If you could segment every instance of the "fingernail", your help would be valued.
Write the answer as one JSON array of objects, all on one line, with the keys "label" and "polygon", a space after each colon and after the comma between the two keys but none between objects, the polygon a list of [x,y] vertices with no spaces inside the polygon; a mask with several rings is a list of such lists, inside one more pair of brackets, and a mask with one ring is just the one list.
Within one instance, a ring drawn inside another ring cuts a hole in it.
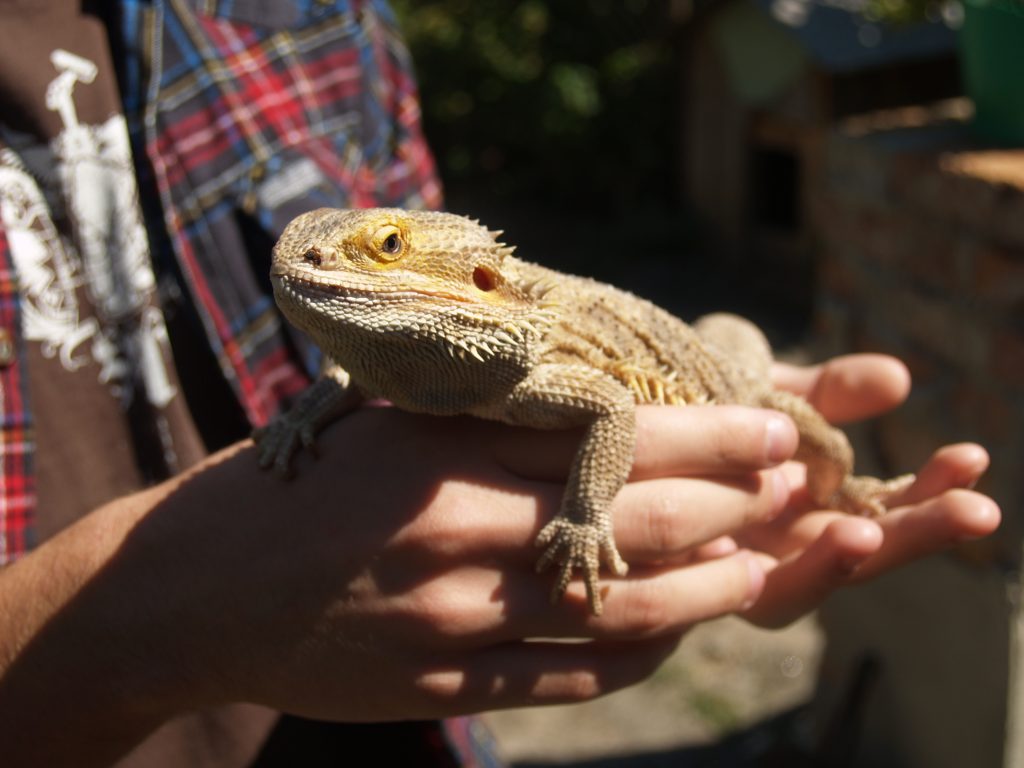
[{"label": "fingernail", "polygon": [[957,537],[957,541],[962,542],[976,541],[987,537],[997,528],[1001,521],[1001,511],[997,504],[987,499],[981,502],[971,521],[977,529],[967,533],[962,533]]},{"label": "fingernail", "polygon": [[742,606],[741,610],[746,610],[753,606],[762,593],[766,579],[764,571],[751,553],[747,553],[745,557],[748,576],[748,588],[746,598]]},{"label": "fingernail", "polygon": [[789,458],[792,450],[791,427],[786,419],[780,416],[770,416],[765,425],[765,454],[768,461],[772,464],[777,464]]}]

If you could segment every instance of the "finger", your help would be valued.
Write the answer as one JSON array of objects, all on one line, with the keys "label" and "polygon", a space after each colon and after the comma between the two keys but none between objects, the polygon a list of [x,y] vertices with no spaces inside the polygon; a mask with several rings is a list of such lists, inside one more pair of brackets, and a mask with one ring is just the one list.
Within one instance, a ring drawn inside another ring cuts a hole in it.
[{"label": "finger", "polygon": [[[753,524],[738,537],[743,545],[781,558],[808,545],[839,513],[828,510],[807,511],[812,503],[803,492],[803,465],[791,462],[776,470],[787,476],[791,490],[790,499],[792,508],[767,525]],[[982,446],[970,443],[942,446],[917,473],[914,481],[908,489],[889,501],[890,512],[880,519],[886,526],[902,517],[897,514],[898,508],[923,502],[956,488],[971,488],[989,466],[989,456]]]},{"label": "finger", "polygon": [[535,628],[542,636],[561,637],[586,637],[600,639],[635,639],[677,633],[696,623],[748,609],[760,595],[765,585],[765,572],[753,553],[743,550],[729,556],[692,565],[640,572],[628,578],[606,582],[602,597],[605,610],[601,617],[593,617],[587,611],[586,593],[581,583],[573,582],[567,591],[564,605],[536,606],[525,600],[521,604],[526,612],[518,615],[514,607],[509,617],[527,624],[535,622]]},{"label": "finger", "polygon": [[779,627],[788,624],[818,606],[832,591],[848,582],[854,570],[883,545],[883,533],[875,521],[848,516],[832,520],[809,546],[795,557],[783,561],[767,572],[765,588],[762,595],[744,615],[749,620],[762,626]]},{"label": "finger", "polygon": [[637,439],[632,480],[687,475],[719,475],[748,472],[774,466],[790,458],[796,450],[799,439],[795,426],[789,418],[773,411],[739,406],[715,406],[694,408],[650,407],[638,408]]},{"label": "finger", "polygon": [[745,609],[760,593],[765,581],[762,566],[748,550],[730,556],[689,566],[658,569],[633,569],[627,578],[603,580],[600,588],[604,611],[600,617],[591,614],[585,587],[581,579],[571,581],[562,599],[553,605],[549,599],[550,579],[521,569],[505,572],[484,568],[466,568],[450,575],[446,583],[422,588],[406,612],[430,617],[437,604],[445,607],[443,626],[435,627],[435,634],[446,638],[449,645],[466,649],[528,637],[588,639],[639,639],[682,631],[694,623]]},{"label": "finger", "polygon": [[467,713],[514,707],[583,702],[632,685],[650,676],[678,646],[680,635],[628,642],[561,643],[533,641],[509,643],[490,647],[467,656],[464,652],[458,652],[446,665],[433,667],[419,676],[418,687],[425,697],[424,712],[435,717],[437,712],[446,710],[451,714]]},{"label": "finger", "polygon": [[868,418],[890,410],[904,401],[910,390],[910,375],[905,365],[892,356],[876,354],[856,354],[837,357],[817,366],[801,367],[778,363],[772,367],[773,386],[805,396],[830,422],[838,424]]},{"label": "finger", "polygon": [[[798,433],[789,418],[773,411],[736,406],[692,407],[643,406],[637,409],[637,436],[631,480],[671,476],[747,472],[776,465],[792,456],[798,443]],[[536,431],[521,429],[506,429],[495,432],[493,445],[496,458],[505,468],[522,477],[544,480],[564,480],[580,443],[582,433],[578,431],[552,431],[539,436]]]},{"label": "finger", "polygon": [[683,559],[679,562],[702,562],[710,560],[717,559],[733,554],[738,551],[739,546],[734,538],[730,536],[722,536],[705,544],[699,546],[690,551],[688,559]]},{"label": "finger", "polygon": [[893,501],[892,506],[915,503],[931,498],[953,488],[971,488],[989,467],[989,455],[982,446],[970,442],[942,447],[936,451],[917,474],[914,482],[906,491]]},{"label": "finger", "polygon": [[942,551],[958,543],[984,537],[994,532],[1000,523],[1001,513],[997,504],[985,495],[962,489],[953,489],[916,505],[900,508],[877,520],[884,534],[885,542],[879,552],[866,561],[853,575],[854,581],[863,581],[930,554]]},{"label": "finger", "polygon": [[792,460],[773,470],[785,479],[789,489],[788,505],[778,516],[765,522],[755,522],[734,534],[739,546],[766,553],[780,560],[804,549],[819,536],[833,520],[845,517],[845,513],[834,510],[821,510],[812,500],[806,486],[806,465]]},{"label": "finger", "polygon": [[616,540],[623,555],[632,562],[679,562],[681,557],[692,557],[693,548],[735,532],[751,524],[770,521],[785,509],[789,500],[789,484],[780,470],[765,470],[759,473],[713,480],[695,479],[660,479],[629,483],[616,497],[612,509]]},{"label": "finger", "polygon": [[[746,615],[757,624],[780,626],[811,610],[838,586],[869,580],[919,558],[947,549],[957,543],[990,535],[998,526],[1001,514],[997,505],[989,498],[971,491],[955,489],[920,504],[899,508],[874,521],[828,512],[812,513],[801,518],[792,525],[783,550],[801,552],[770,571],[763,597]],[[875,534],[866,526],[875,527],[881,534],[881,546],[873,551]],[[801,541],[807,545],[802,549],[795,544]]]},{"label": "finger", "polygon": [[[789,501],[789,483],[781,468],[740,476],[713,479],[671,478],[628,483],[615,498],[611,511],[616,543],[625,560],[633,564],[664,562],[687,562],[694,559],[692,549],[722,536],[770,520],[787,508]],[[456,562],[493,562],[494,558],[528,569],[536,562],[539,553],[533,543],[546,522],[552,519],[560,506],[565,487],[557,483],[530,482],[521,495],[450,479],[437,489],[432,509],[395,534],[391,541],[392,557],[397,557],[408,566]]]},{"label": "finger", "polygon": [[[828,521],[838,513],[827,510],[811,511],[815,507],[806,492],[805,481],[806,468],[798,462],[788,462],[777,470],[787,477],[790,490],[790,509],[774,521],[773,525],[752,525],[741,537],[743,545],[782,557],[795,549],[801,548],[818,535]],[[940,447],[918,471],[913,482],[906,490],[890,499],[888,505],[891,510],[930,499],[954,488],[972,488],[989,467],[989,456],[983,447],[971,442]],[[885,518],[892,516],[892,511]]]}]

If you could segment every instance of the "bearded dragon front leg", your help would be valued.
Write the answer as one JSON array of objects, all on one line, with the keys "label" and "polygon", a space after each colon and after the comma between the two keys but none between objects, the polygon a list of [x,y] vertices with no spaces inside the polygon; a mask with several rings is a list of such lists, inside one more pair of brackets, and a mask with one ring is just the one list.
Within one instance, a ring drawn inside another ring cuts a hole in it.
[{"label": "bearded dragon front leg", "polygon": [[625,575],[628,569],[615,545],[610,514],[612,500],[625,483],[631,469],[635,444],[635,403],[630,391],[610,376],[592,368],[572,365],[546,364],[537,367],[512,393],[509,421],[546,430],[585,426],[585,433],[572,463],[559,514],[540,531],[536,545],[545,548],[537,564],[538,572],[557,562],[559,568],[558,576],[551,594],[552,602],[558,602],[575,572],[579,568],[584,578],[590,609],[595,616],[602,613],[602,603],[598,588],[599,569],[602,562],[617,576]]},{"label": "bearded dragon front leg", "polygon": [[363,399],[361,393],[351,383],[349,374],[340,366],[328,360],[322,370],[320,376],[300,397],[291,409],[277,417],[267,425],[254,431],[252,437],[259,447],[259,466],[265,469],[272,466],[279,475],[289,475],[291,460],[300,447],[314,452],[316,434],[328,423],[339,418],[354,408]]}]

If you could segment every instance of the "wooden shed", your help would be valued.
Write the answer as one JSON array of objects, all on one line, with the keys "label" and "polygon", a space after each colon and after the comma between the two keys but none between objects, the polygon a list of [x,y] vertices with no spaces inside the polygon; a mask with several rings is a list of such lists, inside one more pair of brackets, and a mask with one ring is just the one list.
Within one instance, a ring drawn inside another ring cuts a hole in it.
[{"label": "wooden shed", "polygon": [[820,166],[821,143],[830,126],[843,117],[882,108],[933,101],[960,94],[960,85],[955,52],[955,31],[943,21],[893,29],[868,22],[857,10],[859,0],[708,0],[676,7],[682,30],[682,81],[681,190],[702,221],[713,251],[730,265],[767,281],[764,288],[782,290],[788,299],[809,305],[813,268],[809,197]]}]

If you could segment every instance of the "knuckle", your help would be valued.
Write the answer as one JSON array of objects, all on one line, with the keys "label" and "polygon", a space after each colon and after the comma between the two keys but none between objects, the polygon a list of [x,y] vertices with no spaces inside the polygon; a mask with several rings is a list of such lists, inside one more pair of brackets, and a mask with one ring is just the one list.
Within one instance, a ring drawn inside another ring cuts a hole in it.
[{"label": "knuckle", "polygon": [[471,543],[481,540],[485,533],[481,528],[479,506],[464,494],[452,489],[441,488],[436,499],[398,534],[397,539],[434,559],[449,561],[459,557]]},{"label": "knuckle", "polygon": [[710,436],[710,450],[719,463],[724,464],[740,463],[746,465],[758,464],[763,461],[764,445],[764,419],[758,417],[747,408],[725,407],[721,409],[721,416]]},{"label": "knuckle", "polygon": [[622,625],[626,632],[632,635],[643,636],[654,634],[664,630],[670,621],[670,612],[663,591],[657,588],[655,581],[638,581],[631,583],[627,591],[621,618]]},{"label": "knuckle", "polygon": [[601,695],[603,691],[596,674],[589,670],[580,670],[565,673],[560,681],[561,696],[569,701],[578,702],[589,701]]},{"label": "knuckle", "polygon": [[430,704],[449,702],[460,694],[464,687],[464,675],[456,670],[442,670],[430,669],[422,672],[415,677],[414,683],[416,691]]},{"label": "knuckle", "polygon": [[645,507],[645,520],[644,524],[649,547],[654,552],[667,554],[676,552],[690,545],[689,536],[680,511],[678,500],[673,495],[666,493],[657,493]]},{"label": "knuckle", "polygon": [[715,454],[721,463],[725,464],[742,463],[748,463],[750,459],[747,449],[752,431],[751,425],[742,423],[728,422],[717,436],[715,447]]},{"label": "knuckle", "polygon": [[464,600],[461,600],[459,591],[436,581],[418,587],[406,596],[405,601],[404,612],[408,619],[434,639],[453,639],[459,635],[459,627],[463,626],[464,609]]},{"label": "knuckle", "polygon": [[485,602],[479,599],[479,578],[475,574],[458,571],[454,573],[447,573],[415,588],[405,597],[402,612],[424,642],[439,647],[461,646],[466,638],[486,627],[489,617]]}]

